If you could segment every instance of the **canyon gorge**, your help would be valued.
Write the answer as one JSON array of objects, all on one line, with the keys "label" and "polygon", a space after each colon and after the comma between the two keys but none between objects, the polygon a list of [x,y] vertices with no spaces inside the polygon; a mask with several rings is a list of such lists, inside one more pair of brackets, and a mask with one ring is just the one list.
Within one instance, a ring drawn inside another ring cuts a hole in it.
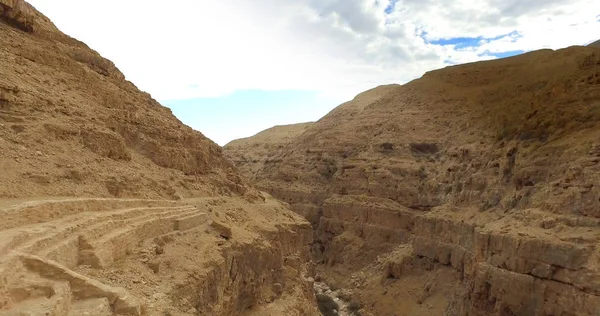
[{"label": "canyon gorge", "polygon": [[315,122],[278,126],[221,147],[183,123],[149,94],[139,90],[115,65],[85,44],[61,32],[47,17],[23,0],[0,0],[0,250],[0,315],[108,316],[113,315],[315,316],[319,315],[390,316],[453,315],[542,316],[600,315],[600,89],[600,49],[596,44],[530,52],[508,58],[452,66],[428,72],[410,83],[379,86],[359,94]]},{"label": "canyon gorge", "polygon": [[459,65],[433,71],[405,85],[386,85],[361,93],[352,100],[339,106],[317,122],[275,127],[248,138],[234,141],[224,147],[225,153],[257,187],[290,204],[293,210],[310,221],[314,229],[314,241],[311,251],[318,277],[334,288],[347,290],[348,300],[356,302],[365,315],[600,315],[598,252],[600,208],[600,50],[592,44],[588,47],[576,46],[558,50],[541,50],[503,59]]}]

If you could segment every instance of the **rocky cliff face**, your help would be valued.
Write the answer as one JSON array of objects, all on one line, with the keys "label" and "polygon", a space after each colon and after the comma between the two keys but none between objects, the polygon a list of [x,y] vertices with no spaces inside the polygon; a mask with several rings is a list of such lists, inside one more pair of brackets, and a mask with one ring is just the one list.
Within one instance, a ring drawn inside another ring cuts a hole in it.
[{"label": "rocky cliff face", "polygon": [[594,315],[600,313],[598,254],[600,207],[600,161],[598,152],[600,131],[600,51],[593,47],[572,47],[556,51],[542,50],[506,59],[450,67],[427,73],[421,78],[405,85],[382,86],[358,95],[355,99],[338,107],[281,148],[269,154],[272,158],[253,177],[258,186],[292,205],[293,209],[311,221],[315,230],[314,257],[321,264],[319,271],[328,282],[353,291],[352,298],[363,304],[363,314],[381,315]]},{"label": "rocky cliff face", "polygon": [[182,124],[163,106],[128,82],[112,62],[103,58],[84,44],[61,33],[33,8],[23,1],[8,1],[3,4],[1,47],[0,109],[2,122],[0,133],[3,150],[0,154],[5,169],[0,178],[5,185],[0,188],[0,197],[57,195],[68,196],[84,195],[158,197],[189,196],[200,193],[211,187],[216,191],[242,193],[246,190],[228,162],[221,158],[221,149],[201,134]]},{"label": "rocky cliff face", "polygon": [[45,17],[26,2],[18,0],[0,0],[0,188],[0,315],[269,315],[316,315],[311,277],[313,270],[308,254],[312,236],[309,224],[281,203],[249,186],[222,155],[220,147],[176,119],[169,110],[127,81],[114,64],[78,41],[62,33]]}]

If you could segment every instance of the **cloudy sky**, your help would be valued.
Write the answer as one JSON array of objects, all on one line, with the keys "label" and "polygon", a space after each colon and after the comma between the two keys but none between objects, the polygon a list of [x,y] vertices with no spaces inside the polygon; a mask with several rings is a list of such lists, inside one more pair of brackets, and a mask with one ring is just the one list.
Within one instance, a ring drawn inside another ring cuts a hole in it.
[{"label": "cloudy sky", "polygon": [[143,0],[28,0],[52,20],[62,31],[85,42],[117,65],[129,80],[167,106],[184,122],[222,145],[235,138],[250,136],[270,126],[318,119],[340,103],[365,90],[381,84],[403,83],[420,76],[426,71],[454,64],[509,56],[541,48],[560,48],[572,45],[584,45],[600,38],[600,1],[594,0],[290,0],[176,0],[169,1]]}]

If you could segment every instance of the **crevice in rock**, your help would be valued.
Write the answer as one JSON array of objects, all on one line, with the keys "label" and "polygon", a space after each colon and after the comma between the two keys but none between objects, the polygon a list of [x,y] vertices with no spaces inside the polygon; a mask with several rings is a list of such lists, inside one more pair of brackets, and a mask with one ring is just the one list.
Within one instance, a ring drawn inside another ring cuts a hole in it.
[{"label": "crevice in rock", "polygon": [[30,33],[34,32],[34,27],[32,22],[20,12],[16,9],[7,5],[7,4],[0,3],[0,21],[10,26],[25,32]]},{"label": "crevice in rock", "polygon": [[314,289],[319,310],[323,316],[361,316],[360,308],[360,304],[354,301],[349,303],[350,296],[349,292],[341,289],[332,290],[325,282],[314,282]]}]

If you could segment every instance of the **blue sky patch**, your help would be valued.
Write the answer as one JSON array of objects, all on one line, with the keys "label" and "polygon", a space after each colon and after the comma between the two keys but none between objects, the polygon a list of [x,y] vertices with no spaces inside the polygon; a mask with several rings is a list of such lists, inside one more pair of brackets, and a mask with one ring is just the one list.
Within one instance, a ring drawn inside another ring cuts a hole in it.
[{"label": "blue sky patch", "polygon": [[280,124],[287,124],[317,120],[343,101],[321,97],[318,92],[302,90],[280,90],[276,91],[256,90],[238,90],[229,95],[213,98],[201,98],[178,100],[161,100],[161,104],[170,108],[175,116],[179,118],[183,123],[203,133],[218,144],[223,145],[234,139],[249,136],[273,126],[273,122]]},{"label": "blue sky patch", "polygon": [[480,46],[480,44],[483,38],[481,37],[475,37],[477,38],[469,37],[456,37],[458,38],[442,39],[431,41],[429,41],[430,44],[443,46],[452,45],[459,49],[461,48],[472,47]]},{"label": "blue sky patch", "polygon": [[494,53],[488,52],[486,51],[485,53],[478,55],[481,56],[487,55],[489,56],[493,56],[499,58],[504,58],[519,55],[525,53],[525,51],[521,50],[513,50],[515,51],[499,52]]},{"label": "blue sky patch", "polygon": [[425,39],[426,42],[435,45],[439,45],[443,46],[452,45],[457,49],[462,49],[472,47],[477,47],[483,44],[502,39],[502,38],[509,37],[513,39],[513,41],[521,37],[518,31],[513,31],[513,32],[492,37],[487,38],[482,36],[476,37],[466,37],[446,38],[429,41],[427,39],[427,32],[422,32],[421,37]]},{"label": "blue sky patch", "polygon": [[396,5],[399,0],[390,0],[388,6],[385,8],[384,12],[387,14],[391,14],[394,10]]},{"label": "blue sky patch", "polygon": [[444,60],[444,64],[448,66],[450,66],[457,65],[458,63],[453,61],[449,59],[445,59],[447,60]]}]

